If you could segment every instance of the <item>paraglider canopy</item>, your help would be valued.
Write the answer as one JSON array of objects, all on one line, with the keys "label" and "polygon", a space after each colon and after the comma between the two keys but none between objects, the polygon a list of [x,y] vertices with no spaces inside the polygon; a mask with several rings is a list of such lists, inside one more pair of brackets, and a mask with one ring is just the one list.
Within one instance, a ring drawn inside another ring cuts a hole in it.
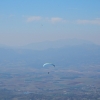
[{"label": "paraglider canopy", "polygon": [[55,65],[51,63],[47,63],[43,64],[43,67],[50,66],[54,66],[55,68]]}]

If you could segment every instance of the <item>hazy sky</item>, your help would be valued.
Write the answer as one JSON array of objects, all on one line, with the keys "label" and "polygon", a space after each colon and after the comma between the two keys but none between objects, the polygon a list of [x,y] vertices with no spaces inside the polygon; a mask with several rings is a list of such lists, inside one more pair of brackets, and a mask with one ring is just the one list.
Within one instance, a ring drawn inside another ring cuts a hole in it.
[{"label": "hazy sky", "polygon": [[12,46],[16,46],[23,45],[30,43],[49,40],[70,39],[75,38],[80,39],[84,39],[100,44],[100,0],[0,0],[0,44],[4,44]]}]

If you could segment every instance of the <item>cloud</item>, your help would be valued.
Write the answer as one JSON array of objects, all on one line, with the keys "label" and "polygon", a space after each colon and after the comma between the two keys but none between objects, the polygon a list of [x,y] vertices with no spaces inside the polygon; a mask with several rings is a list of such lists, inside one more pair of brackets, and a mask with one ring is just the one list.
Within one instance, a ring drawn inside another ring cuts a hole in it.
[{"label": "cloud", "polygon": [[27,22],[40,21],[40,20],[47,21],[51,22],[52,23],[65,22],[67,21],[62,18],[58,17],[47,18],[49,17],[43,18],[40,16],[32,16],[27,18]]},{"label": "cloud", "polygon": [[54,22],[61,22],[62,20],[62,18],[61,18],[55,17],[57,18],[51,18],[51,21]]},{"label": "cloud", "polygon": [[65,20],[61,18],[57,17],[52,17],[50,20],[50,22],[54,23],[61,22],[65,22]]},{"label": "cloud", "polygon": [[41,17],[39,16],[32,16],[27,18],[27,22],[30,22],[37,21],[41,20]]},{"label": "cloud", "polygon": [[97,18],[93,20],[77,20],[77,23],[80,24],[95,24],[100,25],[100,18]]}]

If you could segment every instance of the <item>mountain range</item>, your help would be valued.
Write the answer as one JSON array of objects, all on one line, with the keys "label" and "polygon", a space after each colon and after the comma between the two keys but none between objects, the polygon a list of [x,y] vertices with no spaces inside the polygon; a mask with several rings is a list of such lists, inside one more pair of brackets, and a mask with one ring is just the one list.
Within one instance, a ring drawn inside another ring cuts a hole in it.
[{"label": "mountain range", "polygon": [[72,42],[72,40],[68,42],[69,41],[62,40],[59,41],[53,41],[31,44],[24,46],[16,48],[8,47],[0,47],[0,65],[3,66],[1,65],[5,66],[6,65],[13,66],[17,65],[16,66],[22,65],[27,66],[40,68],[44,63],[49,62],[53,63],[58,66],[64,67],[73,66],[91,65],[96,65],[100,64],[100,46],[87,41],[73,40],[75,42]]}]

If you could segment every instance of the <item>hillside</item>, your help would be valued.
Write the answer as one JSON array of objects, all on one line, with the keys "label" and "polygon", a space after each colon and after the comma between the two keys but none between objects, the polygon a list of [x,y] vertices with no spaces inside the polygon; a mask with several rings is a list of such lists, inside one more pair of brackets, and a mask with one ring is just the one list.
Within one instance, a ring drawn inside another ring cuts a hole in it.
[{"label": "hillside", "polygon": [[14,49],[4,48],[0,48],[0,63],[3,64],[9,64],[13,63],[14,64],[18,64],[20,63],[26,65],[24,66],[37,67],[41,67],[43,63],[47,62],[51,62],[56,64],[58,66],[67,66],[74,65],[78,66],[83,65],[100,64],[100,46],[98,45],[96,45],[92,44],[94,45],[88,44],[89,45],[83,44],[80,45],[66,46],[58,48],[54,48],[42,50],[38,50],[24,49]]}]

